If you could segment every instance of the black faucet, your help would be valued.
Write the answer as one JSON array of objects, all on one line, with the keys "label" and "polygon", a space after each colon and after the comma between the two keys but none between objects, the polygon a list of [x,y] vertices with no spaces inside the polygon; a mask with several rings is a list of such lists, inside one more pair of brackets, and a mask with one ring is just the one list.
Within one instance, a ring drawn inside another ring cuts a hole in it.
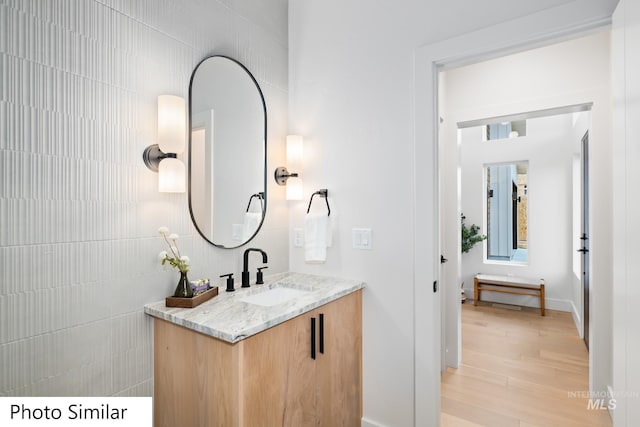
[{"label": "black faucet", "polygon": [[244,251],[243,260],[242,283],[242,288],[250,287],[250,275],[248,267],[248,258],[249,252],[253,251],[260,252],[262,256],[263,263],[266,264],[268,259],[266,252],[260,249],[254,248],[249,248]]}]

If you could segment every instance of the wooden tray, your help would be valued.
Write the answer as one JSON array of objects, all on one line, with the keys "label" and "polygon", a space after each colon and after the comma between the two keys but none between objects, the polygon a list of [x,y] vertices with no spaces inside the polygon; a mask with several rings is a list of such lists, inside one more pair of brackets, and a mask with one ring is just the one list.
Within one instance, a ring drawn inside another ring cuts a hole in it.
[{"label": "wooden tray", "polygon": [[219,287],[215,286],[210,289],[202,293],[195,297],[191,298],[173,297],[175,296],[166,297],[165,305],[168,307],[193,308],[212,298],[218,294],[218,288]]}]

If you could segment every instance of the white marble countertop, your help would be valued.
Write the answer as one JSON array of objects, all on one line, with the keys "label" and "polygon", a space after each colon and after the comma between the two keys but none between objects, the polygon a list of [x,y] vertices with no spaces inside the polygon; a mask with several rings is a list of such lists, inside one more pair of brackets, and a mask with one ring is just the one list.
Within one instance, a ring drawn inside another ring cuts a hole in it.
[{"label": "white marble countertop", "polygon": [[[283,273],[265,277],[265,285],[253,285],[249,288],[241,288],[238,280],[236,280],[236,292],[225,292],[226,286],[219,286],[219,294],[210,300],[193,309],[165,307],[165,300],[144,305],[144,310],[147,314],[231,343],[235,343],[260,332],[362,288],[365,284],[359,281],[297,273]],[[263,306],[241,301],[246,297],[278,287],[298,289],[307,291],[302,295],[274,306]]]}]

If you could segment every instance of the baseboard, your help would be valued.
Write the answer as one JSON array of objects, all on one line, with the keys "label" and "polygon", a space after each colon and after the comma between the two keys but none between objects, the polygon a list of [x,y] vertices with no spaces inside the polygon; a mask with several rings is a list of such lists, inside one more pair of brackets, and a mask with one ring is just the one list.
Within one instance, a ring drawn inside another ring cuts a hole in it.
[{"label": "baseboard", "polygon": [[[499,303],[516,305],[535,308],[539,308],[539,298],[535,296],[530,296],[510,295],[483,290],[482,293],[482,301]],[[568,300],[551,298],[545,298],[545,308],[547,309],[573,313],[575,308],[572,301]],[[465,288],[465,293],[468,299],[473,299],[474,295],[474,288]]]},{"label": "baseboard", "polygon": [[571,300],[565,300],[557,299],[545,298],[545,305],[547,309],[555,310],[559,311],[568,312],[572,312],[572,306],[573,304]]},{"label": "baseboard", "polygon": [[367,419],[363,417],[361,420],[361,427],[387,427]]}]

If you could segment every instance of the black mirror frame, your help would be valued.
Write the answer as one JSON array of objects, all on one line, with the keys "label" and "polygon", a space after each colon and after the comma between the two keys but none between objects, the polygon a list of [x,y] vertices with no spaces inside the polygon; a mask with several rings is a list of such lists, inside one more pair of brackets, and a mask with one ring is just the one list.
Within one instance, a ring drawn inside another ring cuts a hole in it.
[{"label": "black mirror frame", "polygon": [[[189,88],[189,94],[188,137],[189,142],[188,153],[188,204],[191,221],[198,232],[206,241],[215,246],[222,249],[234,249],[239,248],[245,245],[255,238],[265,221],[267,208],[267,110],[264,95],[257,81],[251,72],[240,62],[230,57],[223,55],[211,55],[202,59],[196,66],[190,77]],[[214,242],[207,236],[203,232],[198,225],[193,214],[192,203],[191,178],[192,140],[191,130],[192,126],[192,98],[193,80],[198,69],[204,62],[212,58],[224,58],[233,62],[246,72],[255,85],[262,103],[264,118],[264,133],[263,137],[264,145],[263,180],[264,184],[264,202],[261,220],[253,235],[247,240],[236,246],[225,246]]]}]

